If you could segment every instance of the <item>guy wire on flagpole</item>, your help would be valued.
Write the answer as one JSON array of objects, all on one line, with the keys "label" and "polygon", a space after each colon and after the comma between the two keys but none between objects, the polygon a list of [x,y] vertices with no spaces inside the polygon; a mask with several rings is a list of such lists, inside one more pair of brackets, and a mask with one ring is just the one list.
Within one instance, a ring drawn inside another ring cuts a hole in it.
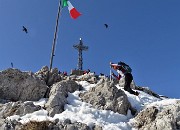
[{"label": "guy wire on flagpole", "polygon": [[56,20],[56,24],[55,28],[54,37],[52,45],[52,50],[50,60],[50,65],[49,70],[47,76],[47,81],[46,82],[48,86],[49,74],[50,70],[51,72],[53,61],[53,59],[55,55],[54,54],[56,42],[58,31],[59,19],[62,8],[61,10],[61,0],[59,0],[58,11]]}]

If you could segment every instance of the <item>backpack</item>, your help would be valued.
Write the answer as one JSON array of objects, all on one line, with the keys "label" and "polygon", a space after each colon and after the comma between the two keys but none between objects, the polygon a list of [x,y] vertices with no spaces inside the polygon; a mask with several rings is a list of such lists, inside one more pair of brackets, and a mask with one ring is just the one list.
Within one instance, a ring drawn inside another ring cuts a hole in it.
[{"label": "backpack", "polygon": [[131,67],[125,63],[120,61],[119,63],[118,61],[118,65],[121,65],[126,72],[127,73],[131,73],[132,71]]}]

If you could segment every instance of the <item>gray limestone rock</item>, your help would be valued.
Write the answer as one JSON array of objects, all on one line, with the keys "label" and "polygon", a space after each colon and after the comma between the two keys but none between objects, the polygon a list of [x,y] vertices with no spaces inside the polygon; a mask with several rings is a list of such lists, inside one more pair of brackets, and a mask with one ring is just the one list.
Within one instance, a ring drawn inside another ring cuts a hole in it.
[{"label": "gray limestone rock", "polygon": [[41,109],[41,107],[40,106],[36,106],[32,103],[34,102],[28,101],[30,102],[24,102],[24,103],[20,101],[16,102],[10,102],[2,105],[1,103],[0,110],[0,117],[5,119],[6,117],[14,115],[18,115],[22,116],[27,114],[28,113],[34,113],[32,112],[37,111]]},{"label": "gray limestone rock", "polygon": [[[35,121],[31,121],[25,124],[19,124],[14,127],[16,128],[21,128],[19,129],[15,129],[18,130],[102,130],[102,128],[98,126],[95,125],[93,128],[91,128],[85,124],[78,122],[73,122],[72,124],[71,120],[67,119],[63,122],[42,121],[40,122]],[[12,130],[14,129],[9,129]]]},{"label": "gray limestone rock", "polygon": [[161,98],[159,95],[152,91],[147,87],[145,87],[135,86],[135,89],[138,90],[142,91],[157,98]]},{"label": "gray limestone rock", "polygon": [[45,105],[45,106],[48,111],[50,116],[54,116],[56,114],[60,113],[64,111],[64,105],[67,104],[67,99],[66,99],[68,95],[68,92],[72,93],[73,92],[79,89],[80,87],[75,81],[71,80],[66,80],[68,81],[62,81],[57,83],[53,85],[50,92],[48,101]]},{"label": "gray limestone rock", "polygon": [[44,96],[47,89],[48,88],[45,83],[38,78],[32,73],[26,72],[21,72],[20,70],[16,69],[10,69],[12,68],[0,72],[0,98],[3,99],[14,101],[20,101],[18,100],[24,101],[31,100],[29,101],[38,100]]},{"label": "gray limestone rock", "polygon": [[86,81],[90,83],[97,83],[97,78],[95,74],[94,73],[90,73],[89,71],[89,73],[82,75],[77,78],[77,80],[82,81]]},{"label": "gray limestone rock", "polygon": [[140,130],[176,130],[180,129],[180,123],[179,125],[180,119],[180,101],[178,101],[174,104],[166,105],[159,109],[158,108],[154,106],[149,108],[147,108],[142,111],[135,117],[133,125]]},{"label": "gray limestone rock", "polygon": [[58,82],[62,80],[62,78],[60,74],[59,73],[58,69],[57,68],[53,68],[50,72],[48,66],[43,66],[39,71],[35,73],[35,75],[45,82],[47,82],[45,83],[49,86],[53,85],[53,84]]},{"label": "gray limestone rock", "polygon": [[121,90],[117,89],[115,85],[114,84],[109,82],[108,80],[106,81],[102,79],[102,80],[98,82],[97,86],[96,86],[92,88],[87,92],[83,93],[80,94],[81,99],[84,101],[93,105],[93,107],[100,109],[107,110],[111,110],[118,113],[126,115],[129,108],[134,116],[136,110],[132,108],[132,107],[129,101],[128,100],[127,95]]}]

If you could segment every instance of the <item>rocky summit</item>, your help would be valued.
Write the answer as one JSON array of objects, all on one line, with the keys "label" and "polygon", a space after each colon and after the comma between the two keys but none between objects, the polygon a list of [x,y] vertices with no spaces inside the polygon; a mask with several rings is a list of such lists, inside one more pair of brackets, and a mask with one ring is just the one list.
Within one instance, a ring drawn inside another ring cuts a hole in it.
[{"label": "rocky summit", "polygon": [[[109,130],[107,129],[115,130],[123,130],[127,129],[132,130],[176,130],[180,129],[180,99],[171,99],[164,96],[163,97],[152,91],[148,88],[135,85],[135,83],[132,84],[132,88],[139,92],[139,96],[132,95],[123,90],[123,81],[110,80],[108,77],[89,72],[89,73],[82,75],[70,74],[72,75],[65,75],[59,72],[57,68],[53,68],[50,72],[48,67],[44,66],[38,72],[34,73],[29,71],[23,72],[17,69],[10,68],[0,72],[0,130]],[[86,117],[82,115],[86,113]],[[114,122],[115,126],[111,126]],[[40,118],[45,116],[45,118]]]}]

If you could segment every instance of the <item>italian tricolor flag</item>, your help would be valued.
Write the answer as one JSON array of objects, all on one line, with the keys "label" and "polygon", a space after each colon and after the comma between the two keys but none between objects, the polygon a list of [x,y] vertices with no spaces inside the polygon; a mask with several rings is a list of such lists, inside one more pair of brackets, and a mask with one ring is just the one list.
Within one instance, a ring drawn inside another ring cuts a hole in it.
[{"label": "italian tricolor flag", "polygon": [[75,9],[77,8],[74,8],[72,4],[71,5],[70,1],[66,0],[63,0],[63,7],[67,6],[70,14],[71,18],[75,19],[79,17],[81,14]]}]

